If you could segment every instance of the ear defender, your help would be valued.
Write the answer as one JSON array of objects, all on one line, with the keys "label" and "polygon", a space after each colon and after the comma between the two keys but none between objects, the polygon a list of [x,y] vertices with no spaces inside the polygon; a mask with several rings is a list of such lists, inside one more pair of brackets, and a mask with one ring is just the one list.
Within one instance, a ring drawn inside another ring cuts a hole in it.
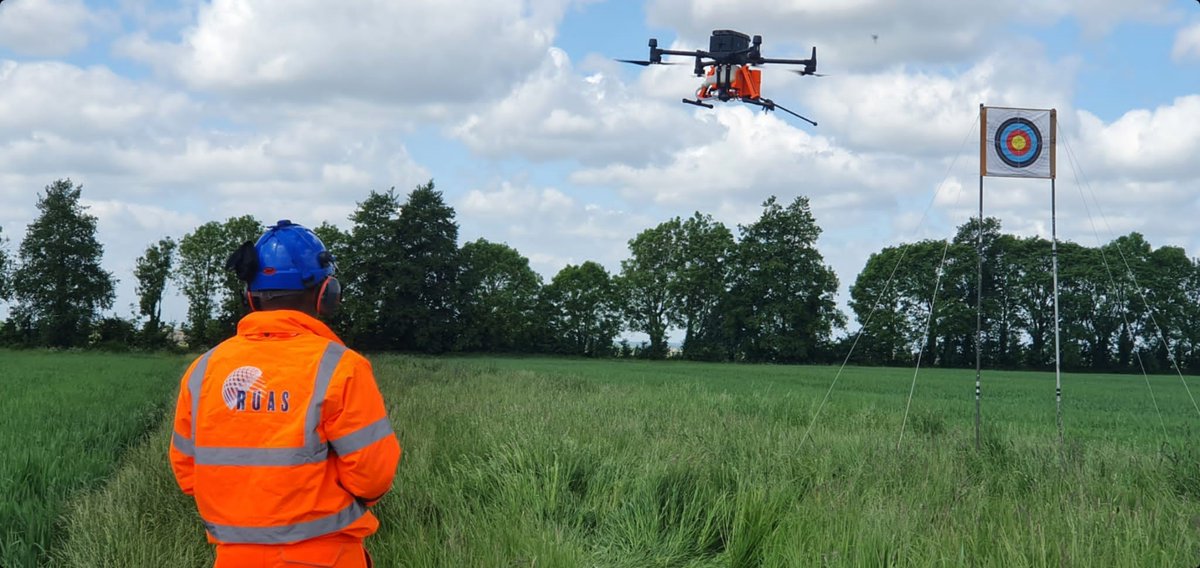
[{"label": "ear defender", "polygon": [[342,289],[339,281],[334,276],[329,276],[323,281],[317,296],[317,303],[316,307],[318,315],[328,317],[333,317],[339,309],[342,297]]}]

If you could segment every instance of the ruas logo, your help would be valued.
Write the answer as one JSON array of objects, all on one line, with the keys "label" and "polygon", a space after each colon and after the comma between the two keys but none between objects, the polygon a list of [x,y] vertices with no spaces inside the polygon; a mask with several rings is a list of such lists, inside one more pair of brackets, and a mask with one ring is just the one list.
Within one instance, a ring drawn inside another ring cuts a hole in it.
[{"label": "ruas logo", "polygon": [[244,411],[248,409],[252,411],[285,412],[289,411],[289,391],[283,391],[277,394],[273,389],[269,391],[261,369],[251,366],[242,366],[232,371],[224,381],[222,391],[222,398],[228,409],[236,411]]}]

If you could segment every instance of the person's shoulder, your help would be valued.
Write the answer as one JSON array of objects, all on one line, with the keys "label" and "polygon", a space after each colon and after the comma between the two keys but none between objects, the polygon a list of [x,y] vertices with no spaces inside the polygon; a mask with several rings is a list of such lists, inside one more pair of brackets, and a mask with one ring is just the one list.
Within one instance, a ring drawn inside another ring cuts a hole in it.
[{"label": "person's shoulder", "polygon": [[363,365],[370,366],[370,361],[361,353],[343,344],[342,346],[344,349],[342,357],[342,361],[354,364],[355,365]]},{"label": "person's shoulder", "polygon": [[231,339],[227,339],[214,346],[210,347],[204,351],[194,355],[192,359],[192,363],[193,365],[203,360],[211,358],[211,356],[218,352],[222,347],[227,345]]}]

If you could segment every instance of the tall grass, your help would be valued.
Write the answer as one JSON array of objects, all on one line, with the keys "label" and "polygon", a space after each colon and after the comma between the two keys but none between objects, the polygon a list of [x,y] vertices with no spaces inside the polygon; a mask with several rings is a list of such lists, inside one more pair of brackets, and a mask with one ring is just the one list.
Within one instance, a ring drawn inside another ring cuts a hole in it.
[{"label": "tall grass", "polygon": [[115,471],[123,452],[143,439],[145,432],[161,422],[168,393],[175,391],[185,363],[182,358],[144,357],[38,351],[0,351],[0,473],[0,567],[34,567],[48,558],[48,551],[61,537],[57,526],[68,499],[81,490],[99,487]]},{"label": "tall grass", "polygon": [[[405,453],[393,493],[375,508],[383,527],[368,543],[380,566],[1145,566],[1196,565],[1200,560],[1200,455],[1191,449],[1200,420],[1176,377],[1150,378],[1167,424],[1166,439],[1140,377],[1068,376],[1065,380],[1067,443],[1060,448],[1055,431],[1052,376],[1032,373],[985,373],[984,433],[980,450],[975,449],[973,371],[922,371],[905,439],[896,443],[912,370],[848,369],[806,440],[801,440],[835,372],[831,368],[529,359],[431,359],[381,355],[372,359]],[[166,429],[133,453],[112,484],[77,501],[68,517],[69,537],[55,558],[65,566],[204,566],[211,557],[191,505],[173,486],[165,459]]]}]

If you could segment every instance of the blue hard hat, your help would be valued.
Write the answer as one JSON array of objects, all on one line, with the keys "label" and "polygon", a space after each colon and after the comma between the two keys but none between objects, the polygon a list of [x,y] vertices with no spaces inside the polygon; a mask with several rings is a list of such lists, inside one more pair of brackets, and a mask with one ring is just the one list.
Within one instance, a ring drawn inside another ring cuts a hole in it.
[{"label": "blue hard hat", "polygon": [[272,226],[259,238],[254,247],[258,257],[258,269],[248,286],[249,291],[272,290],[302,290],[318,286],[327,277],[332,276],[335,270],[334,260],[317,235],[310,230],[285,219]]}]

